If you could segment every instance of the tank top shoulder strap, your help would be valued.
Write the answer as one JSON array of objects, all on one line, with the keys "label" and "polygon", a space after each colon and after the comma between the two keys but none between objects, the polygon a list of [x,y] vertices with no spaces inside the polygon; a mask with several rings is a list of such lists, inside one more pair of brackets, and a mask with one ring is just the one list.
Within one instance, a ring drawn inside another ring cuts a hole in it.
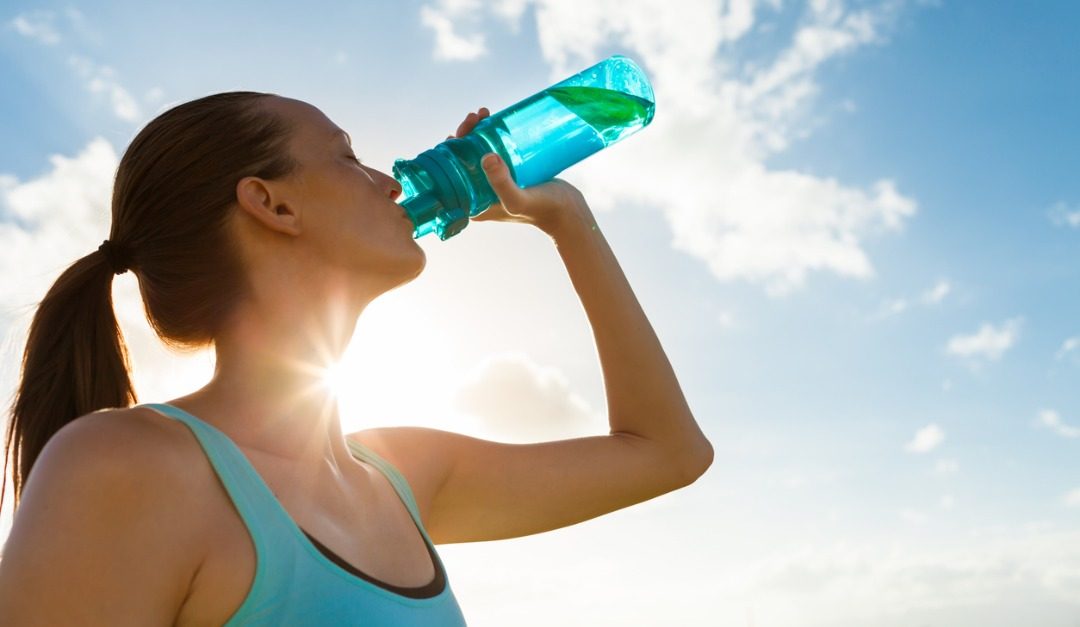
[{"label": "tank top shoulder strap", "polygon": [[347,437],[346,439],[351,452],[355,458],[372,464],[387,478],[406,506],[419,528],[426,534],[422,524],[419,510],[415,498],[407,481],[397,468],[369,448],[352,438]]},{"label": "tank top shoulder strap", "polygon": [[[242,517],[249,522],[265,521],[275,517],[280,513],[274,505],[279,502],[236,445],[221,431],[195,416],[177,407],[163,403],[144,403],[137,406],[147,407],[186,424],[198,440]],[[388,479],[418,525],[422,529],[420,514],[415,498],[407,481],[397,468],[366,446],[351,438],[346,438],[351,452],[355,458],[373,465]]]},{"label": "tank top shoulder strap", "polygon": [[258,524],[273,519],[279,514],[273,506],[276,498],[233,441],[218,429],[184,410],[165,403],[144,403],[136,406],[149,408],[187,425],[197,439],[240,515],[250,528],[257,528]]}]

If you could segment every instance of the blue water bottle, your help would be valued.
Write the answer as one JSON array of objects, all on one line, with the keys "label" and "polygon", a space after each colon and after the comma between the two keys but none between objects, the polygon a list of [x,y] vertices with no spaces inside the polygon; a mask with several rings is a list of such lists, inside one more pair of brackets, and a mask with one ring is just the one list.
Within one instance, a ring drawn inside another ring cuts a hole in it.
[{"label": "blue water bottle", "polygon": [[470,217],[481,212],[499,200],[485,178],[480,162],[483,155],[494,151],[501,156],[518,186],[523,188],[549,180],[568,167],[636,132],[651,122],[655,107],[653,90],[645,74],[635,62],[623,55],[614,55],[540,92],[482,120],[465,137],[449,139],[409,160],[397,159],[391,173],[403,188],[399,201],[414,224],[414,239],[433,231],[444,241],[466,228]]}]

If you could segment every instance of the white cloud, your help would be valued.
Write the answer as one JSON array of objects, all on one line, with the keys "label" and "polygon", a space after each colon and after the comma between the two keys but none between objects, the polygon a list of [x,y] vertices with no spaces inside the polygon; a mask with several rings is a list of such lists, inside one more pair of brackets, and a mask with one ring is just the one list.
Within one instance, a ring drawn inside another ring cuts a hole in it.
[{"label": "white cloud", "polygon": [[81,12],[77,8],[71,7],[67,7],[64,11],[68,26],[81,40],[95,47],[101,47],[104,43],[104,37],[94,28],[89,23]]},{"label": "white cloud", "polygon": [[1055,359],[1060,360],[1064,358],[1069,353],[1080,347],[1080,336],[1075,336],[1066,339],[1059,350],[1055,353]]},{"label": "white cloud", "polygon": [[934,469],[934,472],[939,475],[948,475],[955,474],[959,468],[959,462],[954,459],[941,459],[936,462]]},{"label": "white cloud", "polygon": [[927,305],[939,304],[951,291],[951,287],[949,282],[944,280],[939,280],[933,288],[924,292],[922,296],[922,302]]},{"label": "white cloud", "polygon": [[[896,298],[883,302],[871,319],[880,319],[898,315],[910,309],[915,302],[914,299],[902,298]],[[917,301],[925,306],[931,306],[940,303],[952,289],[947,281],[939,280],[933,287],[923,292]]]},{"label": "white cloud", "polygon": [[1070,425],[1063,422],[1059,414],[1053,410],[1047,409],[1040,411],[1038,420],[1039,424],[1048,428],[1059,435],[1068,438],[1075,438],[1080,437],[1080,427]]},{"label": "white cloud", "polygon": [[5,176],[0,179],[0,214],[9,218],[0,222],[0,262],[5,280],[0,283],[0,302],[7,304],[36,299],[44,294],[36,292],[44,279],[52,280],[71,261],[90,252],[94,238],[107,236],[110,217],[110,198],[112,181],[118,161],[115,151],[105,139],[97,138],[88,143],[80,153],[73,157],[50,155],[51,171],[36,179],[21,183],[13,176]]},{"label": "white cloud", "polygon": [[507,23],[513,33],[516,34],[520,31],[520,24],[521,18],[528,5],[531,0],[495,0],[493,7],[493,12]]},{"label": "white cloud", "polygon": [[148,104],[153,105],[159,102],[164,98],[165,92],[161,87],[154,87],[146,92],[143,99]]},{"label": "white cloud", "polygon": [[1073,228],[1080,228],[1080,207],[1074,210],[1070,210],[1066,203],[1059,201],[1052,206],[1048,211],[1051,221],[1058,226],[1065,226]]},{"label": "white cloud", "polygon": [[[63,16],[66,20],[61,29],[56,11],[46,10],[34,11],[18,15],[8,23],[8,28],[13,29],[21,35],[37,41],[42,44],[50,46],[73,40],[80,40],[95,46],[100,46],[103,42],[102,36],[90,26],[84,16],[77,8],[68,7],[63,10]],[[70,39],[71,33],[77,36]]]},{"label": "white cloud", "polygon": [[[108,235],[111,221],[111,197],[113,180],[119,159],[112,145],[103,138],[94,138],[74,157],[55,155],[49,156],[50,170],[36,178],[23,182],[12,176],[0,174],[0,256],[0,274],[6,278],[0,282],[0,326],[5,340],[0,355],[0,393],[7,399],[14,391],[21,355],[36,306],[59,275],[75,261],[93,252]],[[134,380],[139,396],[167,397],[162,390],[184,391],[187,385],[213,369],[204,355],[179,355],[169,352],[156,337],[146,320],[136,278],[130,273],[113,278],[114,309],[131,353]]]},{"label": "white cloud", "polygon": [[1004,353],[1016,343],[1022,318],[1015,318],[1007,321],[997,328],[986,322],[972,335],[957,335],[949,339],[946,349],[949,354],[967,358],[983,358],[996,361],[1000,359]]},{"label": "white cloud", "polygon": [[[785,547],[749,566],[713,582],[729,596],[753,602],[759,625],[797,625],[801,627],[853,626],[897,627],[917,625],[975,625],[993,627],[1030,624],[1033,610],[1038,614],[1037,624],[1072,625],[1080,598],[1080,531],[1008,529],[995,532],[974,530],[968,538],[930,545],[921,543],[907,544],[901,541],[810,543],[794,549]],[[916,525],[926,514],[908,509],[900,515]],[[744,624],[730,620],[716,624]]]},{"label": "white cloud", "polygon": [[945,434],[941,427],[933,423],[917,430],[912,440],[905,445],[905,449],[910,452],[917,453],[926,453],[932,450],[942,443],[945,438]]},{"label": "white cloud", "polygon": [[102,94],[108,98],[113,113],[119,118],[128,122],[136,122],[140,120],[142,115],[138,103],[120,83],[116,76],[116,72],[110,67],[96,64],[88,58],[73,54],[69,59],[69,64],[84,82],[89,92],[93,94]]},{"label": "white cloud", "polygon": [[0,349],[0,392],[5,399],[14,395],[22,355],[32,317],[38,303],[61,272],[77,259],[91,252],[108,234],[110,212],[109,205],[112,179],[118,160],[112,147],[105,139],[93,139],[76,157],[53,155],[49,157],[51,170],[37,178],[24,182],[11,175],[0,175],[0,242],[0,275],[5,277],[0,283],[0,327],[3,331],[3,343]]},{"label": "white cloud", "polygon": [[940,496],[939,503],[940,508],[946,510],[950,510],[954,508],[956,504],[956,500],[954,496],[949,494]]},{"label": "white cloud", "polygon": [[912,509],[902,509],[899,513],[902,519],[906,522],[913,525],[924,525],[928,522],[929,518],[926,514],[920,511]]},{"label": "white cloud", "polygon": [[719,327],[719,328],[727,330],[735,327],[736,323],[734,315],[728,311],[721,311],[715,315],[715,320]]},{"label": "white cloud", "polygon": [[[103,95],[107,98],[113,113],[121,119],[130,122],[135,122],[141,119],[140,108],[136,100],[118,80],[114,69],[105,65],[100,65],[80,54],[73,54],[68,57],[68,63],[90,93]],[[21,34],[47,45],[55,45],[61,42],[63,38],[54,26],[56,15],[53,11],[37,11],[20,15],[13,19],[8,25]],[[82,39],[96,45],[101,45],[102,37],[88,25],[82,13],[77,8],[69,7],[63,11],[69,31],[73,31]]]},{"label": "white cloud", "polygon": [[454,20],[470,13],[479,7],[479,2],[472,0],[440,0],[435,6],[423,5],[420,10],[421,23],[435,32],[434,58],[440,60],[454,60],[467,61],[476,59],[487,53],[484,36],[480,34],[464,37],[457,34]]},{"label": "white cloud", "polygon": [[903,298],[899,298],[886,301],[882,303],[877,312],[873,317],[876,318],[885,318],[898,315],[902,313],[908,309],[909,305],[908,301]]},{"label": "white cloud", "polygon": [[5,314],[24,314],[33,307],[60,273],[74,260],[91,252],[108,234],[110,219],[110,200],[112,181],[118,162],[117,154],[106,140],[96,137],[76,156],[51,155],[49,159],[52,169],[38,178],[21,183],[13,176],[0,176],[0,238],[5,244],[0,250],[0,271],[6,279],[0,283],[0,301],[5,307]]},{"label": "white cloud", "polygon": [[624,203],[640,203],[662,210],[673,232],[673,246],[701,260],[719,281],[743,280],[763,285],[770,294],[780,295],[802,286],[810,272],[821,271],[866,281],[875,271],[862,241],[874,236],[899,231],[916,210],[916,202],[902,194],[890,178],[881,178],[862,189],[845,185],[833,178],[818,177],[791,170],[771,170],[764,165],[769,156],[785,149],[807,129],[810,104],[819,91],[814,74],[828,60],[883,41],[882,32],[892,23],[897,4],[891,2],[851,11],[836,3],[812,2],[787,46],[759,64],[736,67],[726,51],[752,34],[756,15],[765,9],[778,10],[780,2],[693,0],[675,3],[664,0],[608,0],[585,3],[569,0],[533,0],[541,52],[552,68],[551,80],[559,80],[619,48],[642,63],[653,84],[657,100],[657,115],[650,127],[624,144],[575,166],[570,177],[597,210],[607,210]]},{"label": "white cloud", "polygon": [[595,434],[596,426],[607,422],[602,419],[598,421],[588,403],[572,391],[566,377],[558,369],[541,367],[524,354],[515,352],[490,356],[465,378],[453,399],[455,410],[477,417],[485,429],[493,431],[497,436],[525,441],[541,441]]},{"label": "white cloud", "polygon": [[35,40],[46,45],[57,45],[61,40],[61,36],[54,27],[55,13],[51,11],[35,11],[18,15],[9,22],[9,26],[15,30],[21,35]]},{"label": "white cloud", "polygon": [[[751,99],[756,99],[765,94],[777,92],[780,87],[792,84],[798,85],[801,90],[810,84],[796,81],[808,79],[808,73],[828,58],[847,51],[862,44],[874,41],[876,37],[875,13],[865,11],[844,15],[842,4],[834,2],[810,2],[812,18],[796,32],[793,45],[783,52],[769,70],[755,77],[749,86],[746,95]],[[788,107],[781,107],[781,112]]]},{"label": "white cloud", "polygon": [[1066,493],[1062,498],[1062,502],[1069,507],[1080,507],[1080,488],[1076,488]]}]

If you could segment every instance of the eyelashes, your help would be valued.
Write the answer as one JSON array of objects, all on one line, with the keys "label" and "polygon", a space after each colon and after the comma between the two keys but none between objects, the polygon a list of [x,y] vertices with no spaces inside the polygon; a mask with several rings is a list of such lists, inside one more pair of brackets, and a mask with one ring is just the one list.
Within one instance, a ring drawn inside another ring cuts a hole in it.
[{"label": "eyelashes", "polygon": [[349,154],[345,157],[353,161],[359,165],[362,165],[362,161],[354,155],[353,154]]}]

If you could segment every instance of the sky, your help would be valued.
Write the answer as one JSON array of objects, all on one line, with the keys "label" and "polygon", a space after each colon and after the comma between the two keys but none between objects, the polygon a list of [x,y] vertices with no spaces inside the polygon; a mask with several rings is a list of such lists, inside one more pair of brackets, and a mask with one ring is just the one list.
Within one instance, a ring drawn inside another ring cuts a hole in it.
[{"label": "sky", "polygon": [[[445,0],[335,3],[5,3],[0,11],[0,350],[0,393],[10,398],[33,307],[63,269],[108,237],[110,185],[120,155],[143,124],[168,107],[209,93],[239,89],[273,92],[313,103],[350,134],[359,157],[383,172],[439,142],[480,105],[496,112],[614,53],[640,62],[656,89],[656,118],[646,129],[559,174],[583,191],[667,353],[691,408],[716,451],[710,471],[688,488],[568,528],[507,541],[438,546],[469,625],[934,626],[1076,625],[1080,619],[1080,276],[1080,159],[1079,5],[1063,1],[1028,3],[895,0],[601,0]],[[606,434],[606,400],[591,328],[549,237],[522,224],[476,223],[448,241],[420,238],[429,263],[418,279],[383,296],[364,312],[338,373],[346,428],[420,424],[513,443]],[[133,355],[134,383],[142,403],[188,394],[210,379],[212,356],[170,354],[144,320],[135,276],[129,272],[113,282],[117,314]]]}]

